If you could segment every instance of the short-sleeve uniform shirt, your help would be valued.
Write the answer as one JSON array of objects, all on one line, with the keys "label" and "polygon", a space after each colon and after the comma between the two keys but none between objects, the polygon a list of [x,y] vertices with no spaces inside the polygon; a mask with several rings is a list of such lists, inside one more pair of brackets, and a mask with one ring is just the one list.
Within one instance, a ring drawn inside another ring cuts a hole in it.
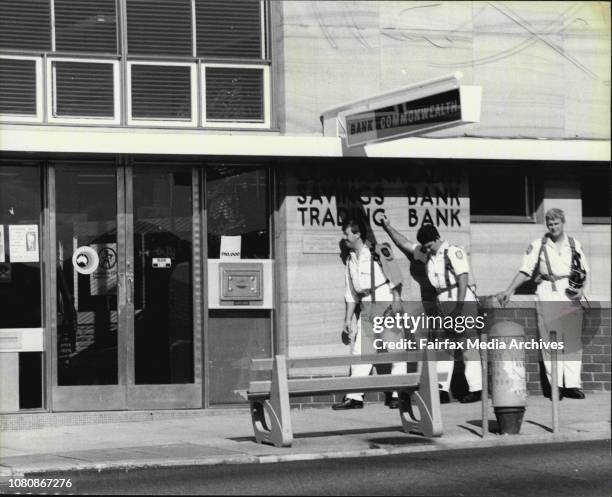
[{"label": "short-sleeve uniform shirt", "polygon": [[[560,278],[555,281],[556,292],[553,289],[552,281],[543,280],[538,284],[537,295],[541,300],[546,300],[555,301],[568,299],[564,291],[568,286],[568,277],[571,269],[572,251],[569,242],[568,235],[564,235],[563,239],[559,245],[546,235],[545,240],[545,249],[548,255],[551,269],[554,276]],[[531,243],[523,256],[520,272],[521,272],[531,277],[537,266],[540,275],[549,275],[544,250],[541,250],[542,238],[539,238]],[[584,267],[588,274],[589,270],[585,256],[579,241],[574,239],[576,252],[580,255]]]},{"label": "short-sleeve uniform shirt", "polygon": [[368,247],[364,246],[358,253],[352,250],[346,264],[345,275],[345,301],[350,303],[371,302],[371,296],[364,293],[371,289],[371,268],[374,268],[375,297],[377,302],[392,301],[393,297],[389,283],[378,263],[371,264],[371,253]]},{"label": "short-sleeve uniform shirt", "polygon": [[[426,267],[429,280],[438,293],[438,299],[441,301],[456,301],[457,297],[457,276],[464,274],[469,274],[469,265],[466,252],[460,247],[451,245],[446,241],[444,241],[435,255],[428,258]],[[474,301],[475,297],[472,291],[468,288],[464,301]],[[453,271],[447,271],[444,256],[447,252]]]}]

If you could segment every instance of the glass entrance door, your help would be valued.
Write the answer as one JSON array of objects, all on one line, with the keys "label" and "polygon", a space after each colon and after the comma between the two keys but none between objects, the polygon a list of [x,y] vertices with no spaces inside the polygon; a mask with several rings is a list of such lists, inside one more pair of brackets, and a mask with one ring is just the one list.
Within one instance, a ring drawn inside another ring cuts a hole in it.
[{"label": "glass entrance door", "polygon": [[55,345],[53,369],[52,409],[56,411],[178,408],[201,407],[201,380],[198,375],[200,360],[199,321],[199,306],[194,304],[194,274],[199,274],[200,266],[193,253],[199,253],[199,241],[197,236],[199,207],[197,173],[190,167],[162,167],[150,165],[117,166],[113,163],[81,163],[77,164],[58,163],[50,168],[49,174],[52,245],[56,264],[52,325]]},{"label": "glass entrance door", "polygon": [[201,333],[194,333],[194,329],[201,330],[199,306],[200,292],[193,291],[200,286],[200,264],[199,235],[199,201],[197,172],[190,167],[157,165],[137,162],[127,172],[127,190],[133,193],[126,197],[127,225],[129,231],[127,272],[130,291],[128,295],[129,313],[128,319],[132,337],[129,347],[128,405],[135,409],[201,407],[201,391],[200,368]]}]

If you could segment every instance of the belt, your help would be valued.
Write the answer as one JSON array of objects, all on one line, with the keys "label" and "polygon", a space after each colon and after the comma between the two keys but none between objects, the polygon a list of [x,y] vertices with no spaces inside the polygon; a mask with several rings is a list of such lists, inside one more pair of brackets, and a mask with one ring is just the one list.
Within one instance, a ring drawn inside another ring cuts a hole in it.
[{"label": "belt", "polygon": [[569,275],[563,275],[559,276],[555,275],[541,274],[540,276],[542,280],[554,282],[569,277]]},{"label": "belt", "polygon": [[438,295],[451,290],[455,288],[457,288],[457,283],[446,288],[437,289],[436,291]]},{"label": "belt", "polygon": [[[368,296],[372,294],[371,288],[368,288],[359,293],[363,296]],[[390,283],[390,280],[387,279],[382,283],[374,287],[374,290],[376,290],[380,288],[389,283]]]}]

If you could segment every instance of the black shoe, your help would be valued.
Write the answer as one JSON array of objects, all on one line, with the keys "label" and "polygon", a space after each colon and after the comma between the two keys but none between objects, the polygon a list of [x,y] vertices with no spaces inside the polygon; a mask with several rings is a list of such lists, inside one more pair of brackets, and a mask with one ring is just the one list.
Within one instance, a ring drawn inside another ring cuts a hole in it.
[{"label": "black shoe", "polygon": [[471,403],[476,402],[481,400],[482,392],[483,391],[475,391],[469,393],[460,400],[461,403]]},{"label": "black shoe", "polygon": [[342,402],[332,405],[332,409],[335,410],[360,409],[363,408],[363,401],[359,401],[354,399],[344,399]]},{"label": "black shoe", "polygon": [[[559,387],[558,392],[559,390],[559,400],[562,400],[564,396],[564,389]],[[552,400],[551,394],[551,390],[549,389],[548,389],[544,392],[544,396]],[[584,393],[583,396],[582,398],[584,398]]]},{"label": "black shoe", "polygon": [[399,407],[399,400],[396,398],[394,398],[389,401],[388,406],[391,409],[398,409]]},{"label": "black shoe", "polygon": [[446,404],[450,403],[450,396],[448,392],[446,391],[440,390],[439,392],[440,404]]},{"label": "black shoe", "polygon": [[563,391],[563,395],[568,398],[577,399],[585,399],[585,395],[583,391],[581,389],[577,388],[564,388]]}]

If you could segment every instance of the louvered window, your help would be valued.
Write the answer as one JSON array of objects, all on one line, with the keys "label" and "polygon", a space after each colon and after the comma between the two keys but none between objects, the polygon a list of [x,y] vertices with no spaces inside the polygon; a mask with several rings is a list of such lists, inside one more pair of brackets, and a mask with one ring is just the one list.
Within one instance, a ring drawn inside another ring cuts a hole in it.
[{"label": "louvered window", "polygon": [[192,13],[190,0],[127,0],[128,36],[128,54],[157,55],[179,55],[188,56],[193,55],[192,34]]},{"label": "louvered window", "polygon": [[65,61],[53,61],[54,90],[54,100],[53,117],[74,117],[115,118],[115,102],[114,98],[115,88],[114,67],[112,63],[100,63]]},{"label": "louvered window", "polygon": [[0,48],[22,50],[51,50],[51,43],[50,12],[49,0],[0,0]]},{"label": "louvered window", "polygon": [[37,114],[37,74],[36,61],[31,59],[24,59],[2,58],[0,61],[0,114],[9,114],[26,115],[35,117]]},{"label": "louvered window", "polygon": [[117,46],[115,0],[54,0],[55,30],[56,50],[117,53]]},{"label": "louvered window", "polygon": [[191,125],[192,117],[192,101],[195,100],[194,95],[192,65],[131,64],[131,118],[149,120],[177,120],[188,121]]},{"label": "louvered window", "polygon": [[206,103],[205,118],[207,122],[246,122],[263,123],[267,120],[264,97],[264,68],[225,67],[211,66],[205,66],[205,99]]},{"label": "louvered window", "polygon": [[230,1],[208,0],[196,0],[196,5],[197,56],[202,57],[217,57],[262,58],[262,21],[261,2],[257,0],[234,0]]}]

